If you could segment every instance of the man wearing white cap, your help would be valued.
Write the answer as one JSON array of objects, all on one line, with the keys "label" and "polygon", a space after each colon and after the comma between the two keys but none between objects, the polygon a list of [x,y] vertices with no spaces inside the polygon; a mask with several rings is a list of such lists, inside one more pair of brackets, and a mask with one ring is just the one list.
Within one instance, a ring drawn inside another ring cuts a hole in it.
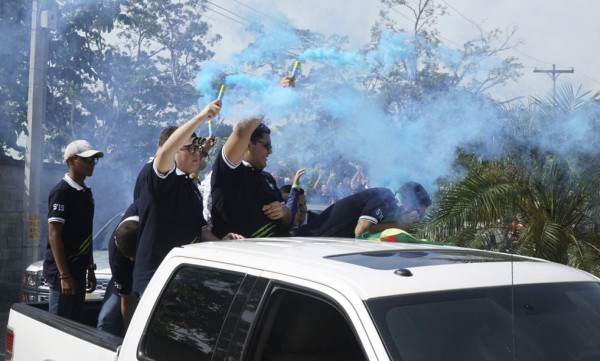
[{"label": "man wearing white cap", "polygon": [[96,287],[95,269],[92,250],[92,233],[94,210],[94,201],[91,189],[86,186],[84,182],[86,177],[92,176],[96,164],[103,153],[94,149],[86,140],[77,140],[70,143],[66,148],[64,154],[64,160],[68,166],[68,172],[60,182],[50,191],[48,201],[48,242],[44,261],[43,272],[50,286],[49,301],[49,309],[50,313],[76,320],[81,321],[83,314],[83,305],[85,298],[85,292],[92,292]]}]

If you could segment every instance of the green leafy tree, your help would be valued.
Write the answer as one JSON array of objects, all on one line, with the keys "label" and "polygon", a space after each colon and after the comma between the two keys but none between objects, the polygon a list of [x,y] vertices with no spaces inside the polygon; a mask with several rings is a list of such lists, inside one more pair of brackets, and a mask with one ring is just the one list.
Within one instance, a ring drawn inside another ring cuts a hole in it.
[{"label": "green leafy tree", "polygon": [[209,26],[202,19],[202,1],[191,0],[174,2],[152,1],[130,1],[93,3],[70,0],[61,3],[60,18],[61,27],[51,43],[48,108],[51,115],[47,124],[48,152],[51,159],[59,159],[61,146],[72,139],[81,137],[94,139],[97,147],[109,151],[111,162],[117,166],[125,162],[131,162],[133,156],[142,162],[155,151],[158,134],[165,125],[176,124],[194,115],[197,110],[197,95],[192,85],[194,77],[202,62],[214,56],[208,47],[220,39],[219,35],[211,34]]},{"label": "green leafy tree", "polygon": [[2,62],[0,69],[0,127],[4,130],[0,132],[0,157],[5,155],[7,151],[21,149],[16,143],[19,134],[26,130],[27,118],[27,113],[29,46],[31,17],[31,12],[27,2],[16,0],[5,0],[0,3],[0,32],[4,35],[0,49],[0,58]]},{"label": "green leafy tree", "polygon": [[422,236],[454,242],[459,245],[506,251],[537,257],[577,267],[600,275],[599,210],[599,189],[598,173],[600,158],[595,150],[587,145],[597,143],[600,109],[596,103],[583,100],[584,94],[567,86],[559,90],[556,103],[553,96],[546,101],[536,99],[527,107],[503,106],[507,119],[505,139],[506,154],[495,160],[484,160],[471,153],[459,151],[456,163],[457,179],[441,182],[437,195],[437,205],[430,214],[430,222],[421,231]]}]

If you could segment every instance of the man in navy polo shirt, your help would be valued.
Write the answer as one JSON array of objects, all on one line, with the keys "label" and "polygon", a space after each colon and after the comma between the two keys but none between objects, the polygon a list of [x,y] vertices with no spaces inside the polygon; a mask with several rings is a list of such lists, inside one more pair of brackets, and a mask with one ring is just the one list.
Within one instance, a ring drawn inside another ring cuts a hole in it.
[{"label": "man in navy polo shirt", "polygon": [[[141,295],[161,262],[172,248],[194,242],[220,240],[206,228],[206,222],[202,215],[202,201],[200,193],[193,181],[195,177],[191,175],[199,169],[201,153],[198,145],[192,144],[195,137],[194,131],[202,122],[216,115],[220,109],[221,102],[217,100],[207,106],[193,118],[173,131],[163,145],[158,149],[150,171],[140,174],[140,192],[138,200],[138,210],[140,225],[138,244],[133,275],[133,291]],[[229,233],[222,235],[223,239],[241,239],[240,235]]]},{"label": "man in navy polo shirt", "polygon": [[240,121],[222,148],[214,163],[211,182],[212,194],[212,208],[211,212],[213,226],[212,230],[215,235],[221,236],[229,232],[239,233],[245,237],[260,237],[283,236],[288,234],[291,224],[291,214],[285,205],[280,191],[273,176],[264,170],[267,164],[267,158],[272,152],[270,129],[264,124],[260,118],[251,118]]},{"label": "man in navy polo shirt", "polygon": [[119,336],[124,335],[134,310],[137,304],[137,297],[132,293],[133,273],[139,230],[139,219],[137,207],[137,202],[133,202],[124,213],[119,224],[114,230],[109,243],[109,262],[112,276],[106,291],[98,318],[97,329]]},{"label": "man in navy polo shirt", "polygon": [[327,208],[313,220],[305,225],[299,227],[292,232],[294,236],[353,237],[358,237],[365,232],[378,233],[390,228],[396,228],[408,230],[416,226],[422,219],[426,210],[432,203],[428,194],[421,184],[414,182],[407,182],[395,193],[400,197],[399,204],[394,193],[386,188],[371,188],[343,198]]},{"label": "man in navy polo shirt", "polygon": [[49,313],[79,321],[83,318],[83,304],[85,300],[85,292],[92,292],[96,287],[96,282],[92,249],[92,240],[94,209],[94,201],[91,189],[87,187],[84,181],[86,177],[92,176],[97,161],[104,156],[102,152],[93,149],[91,145],[85,140],[76,140],[67,146],[64,153],[64,160],[68,166],[68,172],[60,182],[50,191],[48,201],[48,240],[43,267],[43,273],[50,286],[49,295]]}]

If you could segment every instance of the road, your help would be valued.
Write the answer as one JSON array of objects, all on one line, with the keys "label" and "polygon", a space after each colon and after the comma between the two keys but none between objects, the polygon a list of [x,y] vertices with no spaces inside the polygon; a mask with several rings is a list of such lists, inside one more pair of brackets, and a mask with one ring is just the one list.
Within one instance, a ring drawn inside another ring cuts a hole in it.
[{"label": "road", "polygon": [[0,281],[0,330],[2,330],[2,334],[0,340],[0,359],[4,359],[5,353],[6,330],[8,319],[8,315],[11,305],[16,302],[19,302],[20,292],[20,285],[17,283],[11,283],[3,281]]}]

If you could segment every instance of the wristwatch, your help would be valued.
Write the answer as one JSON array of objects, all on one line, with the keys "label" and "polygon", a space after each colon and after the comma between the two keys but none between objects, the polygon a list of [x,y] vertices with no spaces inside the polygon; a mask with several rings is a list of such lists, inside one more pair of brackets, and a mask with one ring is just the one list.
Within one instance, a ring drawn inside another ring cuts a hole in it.
[{"label": "wristwatch", "polygon": [[97,265],[95,263],[93,264],[92,264],[88,266],[88,270],[95,270],[97,269]]}]

